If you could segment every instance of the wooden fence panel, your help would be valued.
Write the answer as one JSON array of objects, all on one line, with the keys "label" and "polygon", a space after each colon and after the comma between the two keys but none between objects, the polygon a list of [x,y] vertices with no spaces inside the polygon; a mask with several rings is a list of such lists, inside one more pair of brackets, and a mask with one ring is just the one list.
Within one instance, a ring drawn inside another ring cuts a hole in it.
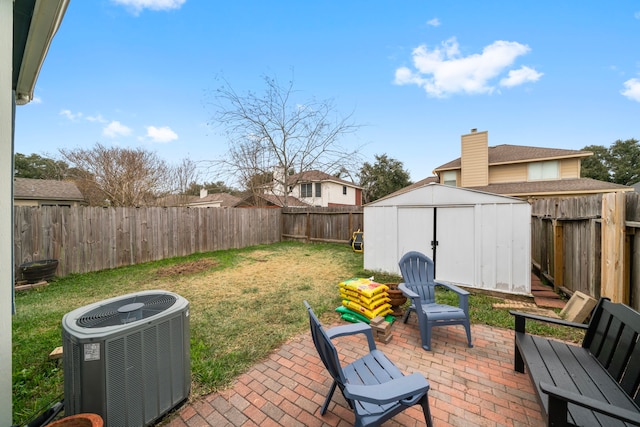
[{"label": "wooden fence panel", "polygon": [[43,207],[14,207],[14,263],[17,273],[20,264],[31,261],[54,258],[59,260],[57,275],[62,276],[72,273],[81,273],[140,263],[193,253],[273,243],[280,240],[281,230],[281,213],[279,209],[244,209],[155,207],[133,208],[72,207],[47,206]]},{"label": "wooden fence panel", "polygon": [[[534,201],[532,205],[532,262],[553,285],[561,284],[564,289],[570,292],[580,291],[597,298],[601,296],[603,279],[603,238],[611,239],[610,223],[614,217],[617,223],[622,223],[620,210],[624,210],[624,244],[618,227],[616,231],[616,245],[608,244],[605,265],[610,269],[614,265],[617,272],[615,276],[609,271],[607,276],[608,286],[617,288],[614,298],[628,303],[636,309],[640,309],[640,195],[634,192],[624,193],[624,202],[607,207],[607,227],[603,229],[603,206],[602,195],[569,198],[545,199]],[[555,227],[562,226],[562,242],[554,246],[549,229]],[[562,265],[557,266],[553,264],[553,259],[562,259]],[[562,256],[556,256],[558,251],[562,251]]]},{"label": "wooden fence panel", "polygon": [[314,208],[283,208],[282,213],[282,238],[286,239],[303,240],[310,242],[327,242],[348,243],[355,231],[359,230],[363,231],[363,210],[361,206],[351,206],[349,207]]}]

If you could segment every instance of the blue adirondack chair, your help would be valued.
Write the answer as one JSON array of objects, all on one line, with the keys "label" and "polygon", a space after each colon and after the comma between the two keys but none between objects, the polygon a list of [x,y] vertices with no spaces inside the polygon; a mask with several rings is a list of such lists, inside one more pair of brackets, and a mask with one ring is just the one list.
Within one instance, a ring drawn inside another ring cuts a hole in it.
[{"label": "blue adirondack chair", "polygon": [[[320,358],[332,377],[333,382],[320,413],[324,415],[336,388],[339,387],[351,408],[355,413],[355,426],[377,426],[409,407],[417,404],[421,404],[427,426],[432,426],[428,397],[429,383],[422,374],[416,373],[406,376],[381,352],[377,350],[372,331],[369,325],[362,323],[349,324],[335,327],[325,331],[319,322],[308,303],[304,301],[309,314],[311,334]],[[331,340],[337,337],[363,333],[368,340],[369,354],[343,367],[340,362],[337,351]]]},{"label": "blue adirondack chair", "polygon": [[[411,313],[415,312],[418,317],[418,323],[420,331],[422,346],[425,350],[431,350],[431,330],[433,326],[461,325],[465,327],[469,347],[472,347],[468,302],[468,292],[448,283],[434,280],[434,263],[428,256],[416,251],[407,252],[400,260],[399,265],[404,282],[397,286],[412,302],[411,306],[406,310],[403,320],[405,324]],[[435,303],[435,290],[436,286],[442,286],[458,294],[458,307]]]}]

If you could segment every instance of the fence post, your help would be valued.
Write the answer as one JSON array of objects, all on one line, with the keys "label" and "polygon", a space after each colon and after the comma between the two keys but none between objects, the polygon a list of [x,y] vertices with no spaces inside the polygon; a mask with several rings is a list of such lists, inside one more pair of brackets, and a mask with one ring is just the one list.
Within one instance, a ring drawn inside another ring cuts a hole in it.
[{"label": "fence post", "polygon": [[621,192],[603,194],[602,205],[601,274],[601,296],[608,297],[614,302],[619,302],[628,303],[628,294],[625,290],[625,249],[624,245],[625,241],[625,194]]},{"label": "fence post", "polygon": [[564,278],[563,239],[564,231],[562,223],[556,219],[552,220],[553,236],[553,248],[554,264],[553,279],[554,291],[564,286]]}]

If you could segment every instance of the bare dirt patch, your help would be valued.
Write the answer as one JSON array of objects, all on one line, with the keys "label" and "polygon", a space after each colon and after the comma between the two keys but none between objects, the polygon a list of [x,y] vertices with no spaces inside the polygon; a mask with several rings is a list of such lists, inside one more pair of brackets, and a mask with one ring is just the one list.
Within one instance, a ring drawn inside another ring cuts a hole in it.
[{"label": "bare dirt patch", "polygon": [[263,299],[265,295],[280,292],[288,294],[300,292],[304,293],[338,295],[337,286],[340,281],[350,278],[350,272],[336,255],[329,251],[309,251],[303,247],[274,251],[263,250],[244,253],[233,268],[211,271],[206,274],[189,277],[171,284],[178,292],[209,305],[221,300],[231,302],[239,298],[246,302]]},{"label": "bare dirt patch", "polygon": [[174,276],[187,275],[203,272],[213,268],[217,265],[217,261],[210,259],[201,259],[199,260],[182,263],[171,266],[159,268],[156,273],[157,277],[161,278]]}]

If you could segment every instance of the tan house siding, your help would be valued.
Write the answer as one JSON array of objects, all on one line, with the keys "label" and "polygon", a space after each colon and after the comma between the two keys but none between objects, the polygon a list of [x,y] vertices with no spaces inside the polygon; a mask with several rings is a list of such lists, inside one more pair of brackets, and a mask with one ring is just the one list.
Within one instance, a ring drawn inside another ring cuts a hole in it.
[{"label": "tan house siding", "polygon": [[461,140],[461,149],[462,153],[461,160],[462,161],[460,186],[465,187],[483,186],[488,185],[489,181],[488,138],[488,131],[478,132],[473,132],[466,135],[462,135]]},{"label": "tan house siding", "polygon": [[[551,196],[572,196],[619,191],[633,191],[631,187],[580,177],[581,169],[581,160],[594,154],[588,151],[501,144],[493,147],[488,147],[488,132],[472,129],[470,133],[461,137],[461,157],[444,164],[434,169],[435,178],[439,184],[452,181],[446,174],[456,173],[458,186],[499,194],[530,199]],[[425,180],[419,182],[425,184]]]},{"label": "tan house siding", "polygon": [[560,164],[560,179],[580,178],[580,159],[563,159]]},{"label": "tan house siding", "polygon": [[527,164],[508,164],[506,165],[493,166],[489,168],[489,183],[492,184],[496,183],[519,182],[527,181]]}]

